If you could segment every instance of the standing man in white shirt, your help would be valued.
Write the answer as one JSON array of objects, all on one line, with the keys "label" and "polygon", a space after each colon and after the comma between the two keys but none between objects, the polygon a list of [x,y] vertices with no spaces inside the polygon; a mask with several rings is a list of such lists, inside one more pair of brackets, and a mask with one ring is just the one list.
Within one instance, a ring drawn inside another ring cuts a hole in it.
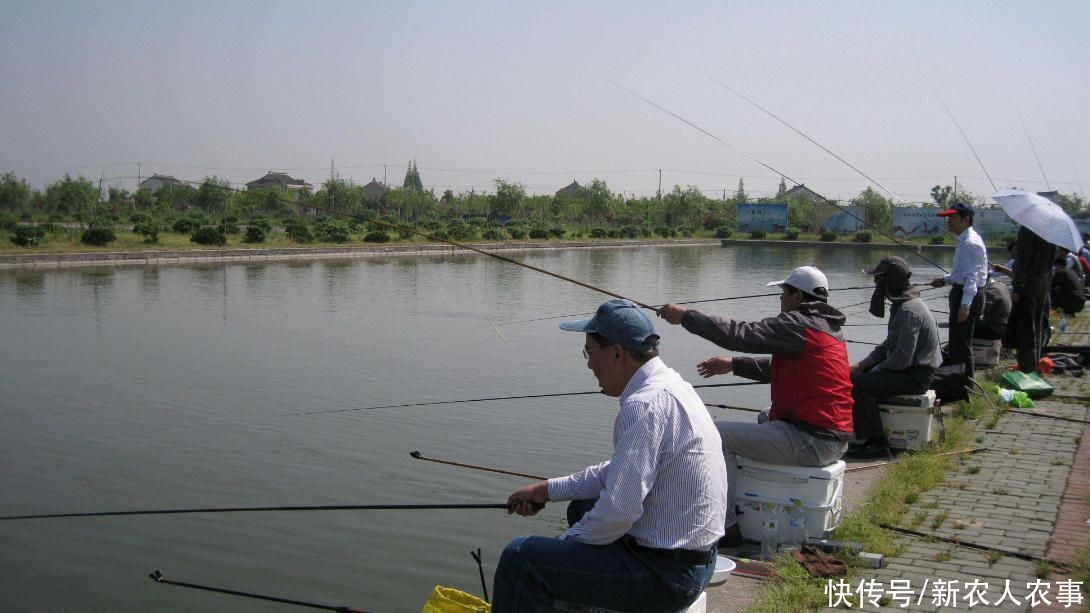
[{"label": "standing man in white shirt", "polygon": [[966,378],[973,378],[974,368],[971,344],[976,324],[982,313],[984,304],[984,290],[988,274],[988,264],[986,247],[981,237],[972,227],[975,210],[965,203],[957,202],[951,208],[940,211],[938,215],[945,218],[947,229],[957,236],[957,244],[950,273],[934,279],[931,284],[935,288],[951,285],[949,296],[949,337],[945,363],[955,364],[964,363]]},{"label": "standing man in white shirt", "polygon": [[552,611],[557,601],[598,608],[627,611],[671,611],[685,608],[700,596],[714,573],[717,543],[723,532],[727,500],[726,470],[719,433],[697,392],[658,357],[658,336],[650,319],[631,301],[615,299],[601,305],[592,319],[561,324],[561,329],[586,333],[583,354],[605,394],[620,399],[620,410],[614,423],[612,459],[573,474],[532,484],[515,491],[507,500],[511,511],[532,516],[544,502],[559,500],[586,501],[583,515],[569,513],[570,528],[559,537],[529,536],[516,538],[503,551],[495,573],[492,609],[495,613]]}]

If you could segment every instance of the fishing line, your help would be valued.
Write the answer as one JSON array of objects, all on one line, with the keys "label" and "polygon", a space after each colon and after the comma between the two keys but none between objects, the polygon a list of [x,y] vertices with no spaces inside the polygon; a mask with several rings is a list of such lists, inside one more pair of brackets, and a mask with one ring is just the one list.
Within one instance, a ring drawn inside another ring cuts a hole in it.
[{"label": "fishing line", "polygon": [[166,579],[158,569],[148,575],[149,577],[158,583],[226,594],[305,607],[347,613],[367,613],[366,611],[343,606],[336,606],[259,594],[185,582]]},{"label": "fishing line", "polygon": [[[600,390],[595,391],[588,391],[544,394],[466,399],[401,404],[351,408],[304,412],[281,415],[282,417],[351,412],[356,411],[441,405],[493,401],[531,399],[557,397],[585,395],[600,395],[604,393]],[[695,385],[694,388],[732,387],[739,386],[760,385],[764,383],[753,381],[732,383]]]},{"label": "fishing line", "polygon": [[[847,162],[849,161],[835,154],[826,147],[786,121],[778,116],[773,112],[761,106],[747,96],[733,88],[721,83],[713,77],[709,77],[714,83],[759,109],[768,116],[785,125],[793,131],[812,143],[821,147],[822,151],[834,157],[847,167],[857,172],[865,179],[876,185],[881,190],[889,195],[893,199],[902,204],[908,205],[908,203],[898,195],[886,189],[884,185],[871,178],[871,176]],[[863,225],[882,233],[882,236],[889,238],[906,249],[908,249],[908,245],[901,243],[872,224],[869,224],[864,220],[852,214],[852,217],[856,217]],[[945,273],[946,269],[923,256],[921,253],[913,252],[923,260],[929,262],[941,271]],[[946,233],[946,228],[945,228],[929,217],[922,217],[932,225]],[[848,213],[845,209],[841,208],[841,211]]]},{"label": "fishing line", "polygon": [[[802,186],[801,182],[748,154],[701,127],[645,97],[608,79],[605,79],[611,84],[655,107],[710,137],[716,141],[743,156],[788,180],[797,186]],[[848,209],[825,197],[813,192],[820,197],[827,203],[835,207],[864,225],[872,228],[876,231],[920,258],[926,261],[945,273],[947,270],[932,260],[913,250],[906,244],[880,229],[868,223]]]},{"label": "fishing line", "polygon": [[[380,505],[318,505],[296,506],[242,507],[196,508],[112,511],[21,515],[0,517],[0,521],[36,519],[73,518],[119,516],[165,515],[211,513],[278,512],[315,511],[401,510],[441,510],[464,509],[509,509],[508,504],[489,504],[402,504]],[[533,508],[544,508],[544,504],[538,507],[536,502]]]}]

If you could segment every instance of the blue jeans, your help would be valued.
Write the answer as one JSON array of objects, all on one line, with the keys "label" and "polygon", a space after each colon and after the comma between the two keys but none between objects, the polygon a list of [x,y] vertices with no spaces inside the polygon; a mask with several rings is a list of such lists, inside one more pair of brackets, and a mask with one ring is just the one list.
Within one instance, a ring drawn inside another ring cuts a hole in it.
[{"label": "blue jeans", "polygon": [[694,601],[706,587],[714,571],[715,558],[705,565],[696,565],[655,555],[634,547],[623,538],[608,545],[589,545],[561,539],[537,536],[515,538],[503,551],[494,578],[492,609],[494,613],[552,611],[554,601],[561,601],[621,611],[646,611],[658,613],[683,609]]}]

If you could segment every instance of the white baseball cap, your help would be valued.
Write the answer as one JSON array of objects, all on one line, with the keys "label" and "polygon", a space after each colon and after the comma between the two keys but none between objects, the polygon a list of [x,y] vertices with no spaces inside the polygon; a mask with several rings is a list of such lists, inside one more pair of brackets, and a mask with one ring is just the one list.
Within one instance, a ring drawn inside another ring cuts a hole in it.
[{"label": "white baseball cap", "polygon": [[822,298],[828,298],[828,282],[826,276],[818,269],[812,266],[803,266],[795,269],[783,280],[768,283],[767,286],[776,286],[789,285],[810,295]]}]

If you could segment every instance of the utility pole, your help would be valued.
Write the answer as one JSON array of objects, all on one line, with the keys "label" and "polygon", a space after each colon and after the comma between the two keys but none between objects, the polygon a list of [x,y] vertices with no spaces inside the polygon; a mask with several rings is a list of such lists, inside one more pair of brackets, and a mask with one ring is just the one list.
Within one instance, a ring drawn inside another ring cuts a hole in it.
[{"label": "utility pole", "polygon": [[142,181],[141,162],[137,161],[138,171],[138,179],[137,188],[139,188],[139,185]]},{"label": "utility pole", "polygon": [[384,171],[384,179],[383,184],[384,188],[387,187],[388,183],[387,176],[387,164],[383,163]]},{"label": "utility pole", "polygon": [[657,198],[661,205],[662,191],[662,170],[658,168],[658,181]]},{"label": "utility pole", "polygon": [[335,188],[334,184],[335,178],[335,172],[334,159],[331,158],[331,169],[330,184],[329,191],[331,199],[331,209],[335,211]]}]

